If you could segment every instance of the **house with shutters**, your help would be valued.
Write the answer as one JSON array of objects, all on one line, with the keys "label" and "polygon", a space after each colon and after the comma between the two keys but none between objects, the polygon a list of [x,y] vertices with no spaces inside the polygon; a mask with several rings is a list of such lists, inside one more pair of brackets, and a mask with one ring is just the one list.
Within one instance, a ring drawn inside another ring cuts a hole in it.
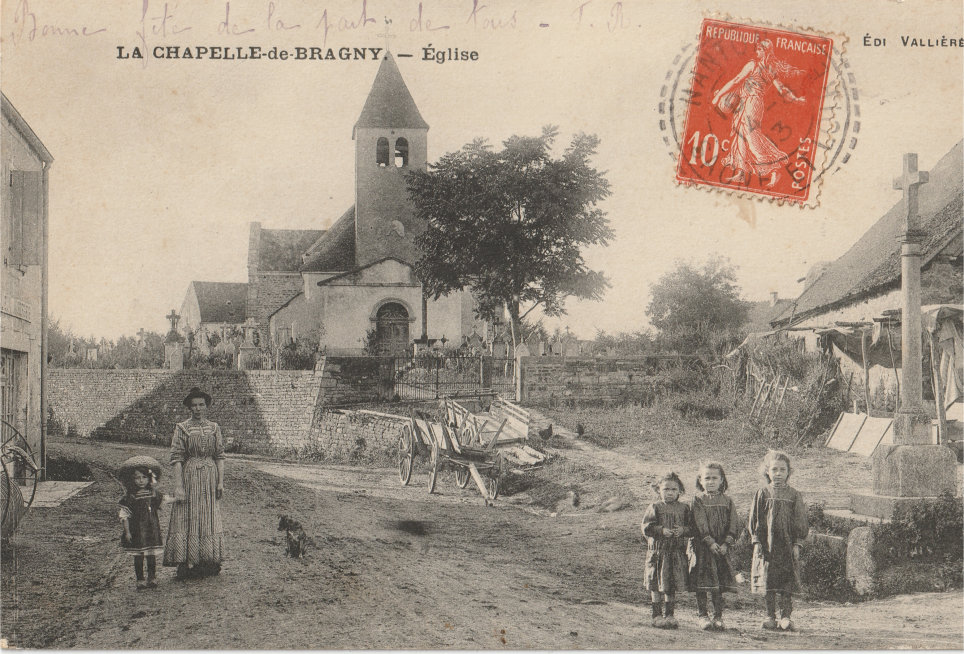
[{"label": "house with shutters", "polygon": [[471,333],[488,334],[487,326],[475,318],[475,304],[470,292],[454,293],[436,300],[424,297],[413,267],[419,255],[414,239],[423,229],[408,197],[406,176],[411,170],[426,169],[429,125],[425,122],[390,52],[380,63],[370,91],[351,133],[355,146],[353,171],[355,180],[354,203],[324,229],[269,229],[259,221],[250,223],[245,311],[246,323],[256,328],[259,343],[265,339],[282,345],[299,338],[316,339],[328,354],[352,355],[375,351],[393,354],[405,353],[414,341],[430,342],[444,338],[455,346]]},{"label": "house with shutters", "polygon": [[2,317],[0,321],[0,358],[2,362],[0,389],[2,396],[2,435],[4,443],[18,432],[24,437],[38,466],[42,466],[44,457],[46,396],[46,353],[48,233],[48,172],[54,158],[25,120],[4,94],[0,96],[2,107],[2,139],[0,145],[2,156],[2,231],[0,235],[3,259],[2,282]]}]

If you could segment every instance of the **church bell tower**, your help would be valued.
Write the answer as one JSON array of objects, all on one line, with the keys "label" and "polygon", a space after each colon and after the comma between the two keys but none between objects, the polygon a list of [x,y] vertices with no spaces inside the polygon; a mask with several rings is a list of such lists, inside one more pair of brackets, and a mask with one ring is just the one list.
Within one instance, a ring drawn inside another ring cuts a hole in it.
[{"label": "church bell tower", "polygon": [[360,116],[353,129],[356,153],[355,164],[355,256],[357,267],[391,256],[413,264],[417,260],[418,254],[412,238],[423,229],[415,216],[408,195],[405,177],[410,170],[425,170],[427,163],[427,124],[423,119],[403,79],[392,55],[386,51]]}]

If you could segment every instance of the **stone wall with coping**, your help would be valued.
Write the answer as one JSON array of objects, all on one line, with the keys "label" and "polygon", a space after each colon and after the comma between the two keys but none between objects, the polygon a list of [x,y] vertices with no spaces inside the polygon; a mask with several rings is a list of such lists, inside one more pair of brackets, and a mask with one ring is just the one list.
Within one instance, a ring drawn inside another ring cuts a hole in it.
[{"label": "stone wall with coping", "polygon": [[221,425],[229,451],[256,453],[329,452],[340,455],[395,447],[403,418],[367,411],[332,411],[333,406],[379,401],[385,394],[383,365],[391,365],[391,359],[327,358],[317,371],[158,370],[60,369],[50,370],[48,422],[54,433],[111,441],[169,445],[175,424],[190,417],[181,400],[196,385],[214,397],[208,417]]},{"label": "stone wall with coping", "polygon": [[551,357],[530,356],[521,358],[521,402],[535,406],[555,406],[588,403],[605,404],[628,400],[652,389],[652,375],[655,371],[656,360],[649,357],[626,359]]},{"label": "stone wall with coping", "polygon": [[229,450],[251,452],[266,451],[302,440],[311,427],[322,384],[321,377],[312,371],[143,370],[52,369],[49,375],[49,423],[55,431],[87,438],[166,445],[170,442],[175,423],[190,417],[181,400],[196,385],[214,398],[208,416],[222,426]]}]

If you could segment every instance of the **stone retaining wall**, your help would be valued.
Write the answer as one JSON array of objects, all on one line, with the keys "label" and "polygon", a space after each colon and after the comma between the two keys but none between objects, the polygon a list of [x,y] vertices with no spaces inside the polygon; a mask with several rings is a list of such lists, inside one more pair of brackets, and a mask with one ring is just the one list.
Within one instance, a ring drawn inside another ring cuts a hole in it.
[{"label": "stone retaining wall", "polygon": [[311,371],[139,370],[51,369],[48,382],[49,420],[53,432],[114,441],[169,444],[176,423],[190,417],[181,400],[196,385],[212,395],[214,401],[208,416],[222,426],[229,449],[235,451],[258,452],[302,441],[312,424],[322,378]]},{"label": "stone retaining wall", "polygon": [[304,441],[297,449],[298,454],[308,454],[323,458],[326,453],[346,454],[350,456],[376,456],[390,452],[396,447],[404,424],[409,420],[404,417],[364,410],[357,411],[345,410],[326,410],[322,408],[317,413],[316,418]]},{"label": "stone retaining wall", "polygon": [[215,398],[208,417],[221,425],[230,451],[253,453],[329,452],[338,455],[371,452],[396,446],[401,418],[369,411],[335,411],[328,408],[334,405],[377,401],[386,391],[380,383],[382,360],[328,358],[318,371],[157,370],[51,369],[49,377],[49,425],[52,433],[113,441],[168,445],[176,423],[190,417],[182,402],[189,389],[197,385]]},{"label": "stone retaining wall", "polygon": [[606,404],[629,400],[653,390],[651,381],[655,366],[654,359],[645,357],[634,359],[608,359],[553,357],[523,357],[521,371],[521,402],[536,406],[562,406],[576,404]]}]

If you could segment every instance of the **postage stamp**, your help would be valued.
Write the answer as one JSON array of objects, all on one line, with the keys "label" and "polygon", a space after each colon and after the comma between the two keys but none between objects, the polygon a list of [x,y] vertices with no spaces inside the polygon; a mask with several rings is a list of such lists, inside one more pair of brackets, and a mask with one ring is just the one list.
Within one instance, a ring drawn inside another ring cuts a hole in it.
[{"label": "postage stamp", "polygon": [[827,140],[834,106],[825,104],[834,42],[828,35],[712,19],[703,19],[684,129],[680,139],[676,178],[680,184],[724,189],[803,206],[816,206],[816,189],[823,150],[819,145]]}]

